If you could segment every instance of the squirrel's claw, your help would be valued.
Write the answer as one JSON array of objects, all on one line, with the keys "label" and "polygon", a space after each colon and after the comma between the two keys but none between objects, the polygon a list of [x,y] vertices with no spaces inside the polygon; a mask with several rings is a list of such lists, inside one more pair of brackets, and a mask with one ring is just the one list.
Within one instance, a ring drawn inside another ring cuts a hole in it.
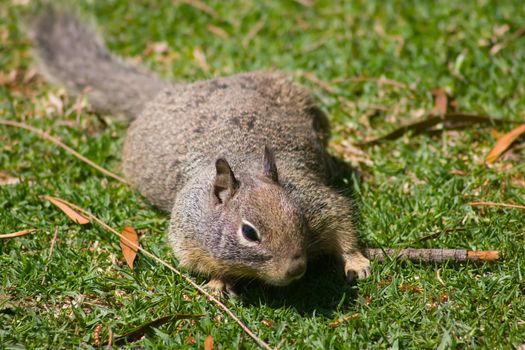
[{"label": "squirrel's claw", "polygon": [[234,286],[232,283],[226,280],[217,278],[212,278],[205,286],[205,288],[209,290],[212,294],[216,296],[221,295],[224,293],[226,293],[231,296],[237,296]]},{"label": "squirrel's claw", "polygon": [[355,252],[351,254],[343,254],[344,268],[346,276],[348,282],[352,282],[356,276],[359,279],[363,279],[369,277],[371,273],[370,261],[359,252]]}]

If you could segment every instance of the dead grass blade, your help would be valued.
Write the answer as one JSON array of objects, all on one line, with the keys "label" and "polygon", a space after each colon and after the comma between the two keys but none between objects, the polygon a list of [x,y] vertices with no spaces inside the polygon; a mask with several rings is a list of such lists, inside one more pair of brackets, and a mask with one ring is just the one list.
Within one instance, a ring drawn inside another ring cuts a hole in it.
[{"label": "dead grass blade", "polygon": [[509,38],[507,41],[498,43],[493,46],[490,51],[490,54],[494,56],[495,55],[497,54],[506,47],[513,42],[523,35],[525,34],[525,26],[521,26],[523,27],[518,28]]},{"label": "dead grass blade", "polygon": [[330,328],[334,329],[341,325],[343,323],[356,318],[360,316],[359,315],[358,313],[355,313],[351,315],[346,315],[342,318],[335,321],[329,323],[328,326]]},{"label": "dead grass blade", "polygon": [[486,157],[485,161],[490,164],[495,162],[510,146],[518,137],[525,133],[525,124],[523,124],[506,134],[499,138],[495,145]]},{"label": "dead grass blade", "polygon": [[[126,237],[127,241],[120,239],[120,246],[127,264],[133,271],[134,265],[134,261],[136,257],[138,251],[137,247],[139,246],[138,240],[138,236],[136,232],[132,227],[128,226],[122,231],[122,235]],[[126,243],[128,241],[132,242],[133,244]]]},{"label": "dead grass blade", "polygon": [[515,121],[487,116],[461,113],[448,113],[443,116],[430,116],[429,118],[402,126],[395,130],[385,135],[358,143],[359,146],[369,146],[381,143],[389,140],[393,140],[401,137],[408,132],[412,131],[414,135],[420,134],[431,130],[429,129],[440,123],[444,123],[444,128],[447,129],[456,128],[475,123],[496,124],[512,124],[517,122]]},{"label": "dead grass blade", "polygon": [[381,86],[387,85],[399,89],[405,89],[412,90],[412,87],[404,83],[395,80],[389,79],[382,75],[378,79],[377,77],[359,76],[348,77],[336,79],[332,81],[333,83],[348,82],[353,82],[357,83],[364,82],[371,82],[377,84]]},{"label": "dead grass blade", "polygon": [[306,72],[300,72],[300,76],[313,83],[320,87],[322,89],[329,93],[336,93],[336,88],[334,87],[330,84],[320,79],[314,74],[312,72],[308,72],[304,71]]},{"label": "dead grass blade", "polygon": [[0,235],[0,239],[11,238],[22,236],[33,232],[37,230],[33,228],[30,229],[27,229],[12,233],[6,234],[2,234]]},{"label": "dead grass blade", "polygon": [[264,27],[265,23],[265,21],[264,20],[260,20],[253,26],[242,41],[242,45],[243,47],[247,47],[250,42],[256,37],[260,30]]},{"label": "dead grass blade", "polygon": [[208,25],[207,29],[212,33],[222,39],[227,39],[229,38],[229,34],[223,29],[220,27],[212,25]]},{"label": "dead grass blade", "polygon": [[199,48],[195,48],[193,51],[193,55],[196,61],[199,66],[204,72],[209,73],[210,69],[205,55]]},{"label": "dead grass blade", "polygon": [[39,129],[28,125],[23,123],[7,120],[0,119],[0,125],[15,127],[23,129],[30,131],[60,147],[78,159],[89,165],[102,173],[119,181],[125,184],[129,184],[125,179],[101,167],[92,161],[83,156],[68,146],[58,139]]},{"label": "dead grass blade", "polygon": [[50,202],[56,206],[68,216],[74,222],[82,225],[87,224],[91,221],[90,220],[77,212],[74,210],[69,206],[68,206],[67,202],[65,203],[60,199],[55,197],[49,196],[43,196],[42,198]]},{"label": "dead grass blade", "polygon": [[7,173],[2,171],[0,171],[0,186],[9,185],[14,185],[20,183],[20,179],[16,177],[11,176]]},{"label": "dead grass blade", "polygon": [[[233,311],[232,311],[223,303],[219,299],[208,292],[201,286],[195,282],[189,277],[182,273],[177,269],[165,261],[141,247],[137,245],[137,249],[145,255],[159,263],[178,275],[199,292],[225,312],[232,319],[238,324],[245,333],[249,336],[262,348],[268,350],[273,350],[270,346],[260,338],[237,317]],[[104,228],[108,231],[116,235],[129,244],[133,243],[126,238],[126,237],[97,217],[88,211],[76,205],[59,198],[51,197],[59,200],[75,210],[81,213]]]},{"label": "dead grass blade", "polygon": [[218,18],[218,15],[216,11],[211,7],[205,3],[199,0],[176,0],[175,3],[181,3],[186,4],[210,15],[211,17]]},{"label": "dead grass blade", "polygon": [[469,205],[474,206],[485,206],[496,207],[494,206],[503,207],[516,208],[521,209],[525,209],[525,206],[523,205],[512,204],[506,203],[488,202],[482,201],[478,201],[480,202],[472,202],[468,203]]},{"label": "dead grass blade", "polygon": [[[122,336],[115,338],[113,342],[114,345],[124,345],[127,343],[131,343],[139,340],[145,335],[150,332],[153,328],[157,328],[164,324],[180,320],[187,319],[197,319],[202,317],[205,315],[179,314],[173,314],[175,315],[164,316],[157,319],[144,324],[136,328],[130,332]],[[108,343],[102,344],[107,345]]]}]

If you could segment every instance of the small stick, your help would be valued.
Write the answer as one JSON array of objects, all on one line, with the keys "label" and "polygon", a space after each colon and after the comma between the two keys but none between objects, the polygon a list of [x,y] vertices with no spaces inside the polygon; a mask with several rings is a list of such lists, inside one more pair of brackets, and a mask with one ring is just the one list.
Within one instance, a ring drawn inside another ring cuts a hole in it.
[{"label": "small stick", "polygon": [[[48,260],[50,260],[52,254],[57,240],[58,230],[58,226],[55,226],[54,235],[52,239],[50,248],[48,256]],[[47,267],[47,264],[46,265]]]},{"label": "small stick", "polygon": [[14,121],[0,119],[0,125],[2,125],[20,128],[30,131],[60,147],[78,159],[89,165],[99,171],[106,175],[115,179],[125,184],[129,184],[125,179],[103,168],[80,154],[73,149],[62,142],[57,138],[50,135],[44,131],[26,124]]},{"label": "small stick", "polygon": [[396,249],[388,248],[380,249],[366,248],[363,253],[370,259],[376,259],[382,262],[389,259],[405,259],[422,262],[442,262],[448,260],[458,262],[472,261],[489,262],[499,260],[499,251],[495,250],[481,251],[470,251],[462,249],[416,249],[412,248],[402,249]]},{"label": "small stick", "polygon": [[470,202],[469,205],[474,206],[488,206],[492,207],[494,206],[507,207],[521,209],[525,209],[525,207],[524,205],[512,204],[507,203],[487,202],[482,201],[480,202]]}]

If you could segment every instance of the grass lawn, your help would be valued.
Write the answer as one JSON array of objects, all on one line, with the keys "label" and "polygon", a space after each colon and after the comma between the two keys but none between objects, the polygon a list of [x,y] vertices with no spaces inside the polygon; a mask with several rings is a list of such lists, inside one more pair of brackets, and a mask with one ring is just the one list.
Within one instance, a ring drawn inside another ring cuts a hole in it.
[{"label": "grass lawn", "polygon": [[[495,264],[425,264],[395,261],[373,264],[372,277],[349,287],[338,267],[329,262],[314,266],[303,281],[279,290],[253,283],[241,288],[241,298],[223,300],[258,335],[273,346],[281,342],[281,349],[446,348],[516,348],[525,343],[525,213],[520,209],[472,207],[467,203],[477,200],[525,204],[525,153],[522,141],[490,167],[482,161],[500,135],[511,130],[514,125],[468,125],[466,129],[433,134],[409,135],[368,148],[354,146],[360,141],[392,131],[401,124],[428,116],[435,106],[432,90],[440,88],[447,92],[451,110],[488,115],[520,121],[525,117],[525,36],[519,36],[525,14],[524,1],[314,1],[210,1],[208,12],[173,1],[81,0],[78,6],[97,20],[110,49],[175,81],[191,81],[259,69],[280,69],[308,87],[333,122],[333,152],[351,161],[359,170],[361,176],[347,179],[348,188],[354,188],[360,209],[359,227],[365,247],[499,249],[505,258]],[[132,272],[124,262],[117,238],[94,224],[79,226],[38,196],[50,194],[83,206],[120,231],[128,224],[140,231],[140,245],[177,266],[166,243],[167,215],[151,207],[136,191],[101,174],[50,143],[26,131],[0,126],[0,171],[21,179],[19,184],[0,185],[0,235],[34,227],[36,233],[0,241],[0,348],[92,348],[98,331],[101,343],[107,341],[110,328],[114,338],[161,316],[182,313],[206,315],[200,319],[166,323],[127,348],[200,348],[209,334],[220,349],[257,347],[232,320],[175,274],[140,253]],[[24,122],[49,132],[97,163],[117,173],[125,126],[77,107],[75,98],[35,75],[28,42],[22,31],[21,20],[32,5],[20,0],[4,0],[0,5],[0,118]],[[50,256],[55,229],[58,238]]]}]

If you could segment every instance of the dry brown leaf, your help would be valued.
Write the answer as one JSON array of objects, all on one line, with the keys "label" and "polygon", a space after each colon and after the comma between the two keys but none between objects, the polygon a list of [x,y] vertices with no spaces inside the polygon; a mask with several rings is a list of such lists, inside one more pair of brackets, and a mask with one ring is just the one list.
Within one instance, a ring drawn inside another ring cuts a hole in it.
[{"label": "dry brown leaf", "polygon": [[263,320],[262,322],[264,326],[269,327],[267,328],[271,328],[273,325],[273,321],[271,320]]},{"label": "dry brown leaf", "polygon": [[16,177],[11,176],[5,172],[0,171],[0,186],[7,185],[11,185],[18,184],[20,181],[20,179]]},{"label": "dry brown leaf", "polygon": [[61,210],[72,220],[76,223],[80,224],[82,225],[87,224],[91,221],[89,219],[82,215],[77,212],[70,207],[59,199],[51,196],[43,196],[43,199],[47,200],[56,206]]},{"label": "dry brown leaf", "polygon": [[447,112],[448,98],[445,90],[441,88],[437,88],[431,93],[434,95],[435,101],[435,108],[439,116],[444,116]]},{"label": "dry brown leaf", "polygon": [[36,231],[36,229],[32,228],[30,229],[28,229],[12,233],[6,234],[2,234],[0,235],[0,239],[7,238],[12,238],[20,236]]},{"label": "dry brown leaf", "polygon": [[120,243],[121,248],[125,259],[129,267],[133,270],[134,261],[136,257],[139,245],[138,240],[138,236],[135,230],[132,227],[128,226],[122,231],[122,235],[127,239],[121,238]]},{"label": "dry brown leaf", "polygon": [[210,335],[209,335],[205,338],[204,345],[204,350],[213,350],[213,337]]},{"label": "dry brown leaf", "polygon": [[518,137],[525,133],[525,125],[524,123],[510,132],[504,135],[498,140],[496,144],[493,148],[489,153],[485,159],[487,163],[494,163],[510,146]]}]

